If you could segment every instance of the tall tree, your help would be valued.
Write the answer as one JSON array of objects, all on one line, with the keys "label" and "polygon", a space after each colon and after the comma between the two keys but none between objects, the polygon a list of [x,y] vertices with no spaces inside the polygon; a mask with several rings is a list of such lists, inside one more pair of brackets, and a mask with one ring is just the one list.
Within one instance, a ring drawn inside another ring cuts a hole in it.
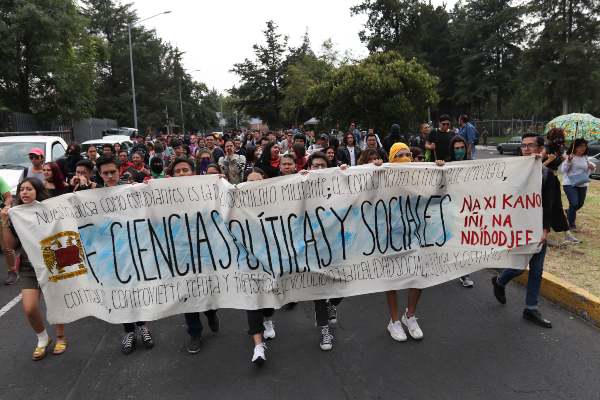
[{"label": "tall tree", "polygon": [[94,94],[92,83],[94,76],[94,46],[85,31],[86,20],[81,16],[73,0],[5,0],[0,3],[0,81],[0,102],[12,110],[35,114],[47,119],[61,119],[65,121],[90,115],[93,108]]},{"label": "tall tree", "polygon": [[321,83],[311,88],[308,95],[307,104],[314,113],[333,126],[337,122],[345,123],[357,119],[365,126],[383,129],[388,129],[392,123],[399,123],[405,130],[427,116],[427,107],[435,105],[439,100],[437,91],[438,78],[428,73],[426,69],[414,59],[407,61],[395,51],[375,53],[357,64],[342,66],[336,69]]},{"label": "tall tree", "polygon": [[289,65],[286,72],[285,85],[283,89],[282,114],[283,121],[290,125],[297,126],[304,121],[312,117],[311,113],[305,105],[310,88],[324,81],[327,75],[333,69],[328,63],[318,58],[313,54],[306,54],[304,57]]},{"label": "tall tree", "polygon": [[[168,112],[169,120],[181,126],[183,121],[186,128],[206,129],[215,125],[214,109],[210,108],[212,103],[201,101],[209,94],[205,84],[193,81],[183,68],[183,52],[157,37],[154,31],[146,30],[142,25],[134,25],[138,19],[130,4],[122,4],[114,0],[84,0],[84,12],[89,19],[88,33],[97,39],[97,58],[96,59],[98,73],[94,84],[97,92],[96,115],[116,119],[121,125],[133,125],[132,93],[129,60],[128,24],[132,23],[132,53],[133,53],[137,110],[140,129],[160,128],[167,123],[166,117]],[[184,120],[181,117],[181,103],[183,103]],[[181,88],[181,102],[179,101],[179,89]]]},{"label": "tall tree", "polygon": [[524,81],[529,89],[525,95],[530,99],[537,98],[537,111],[546,112],[546,116],[573,111],[583,110],[589,99],[598,99],[597,89],[599,85],[597,68],[593,60],[598,59],[600,38],[600,3],[596,0],[559,0],[555,1],[539,0],[531,0],[529,4],[529,12],[532,19],[533,34],[531,38],[530,46],[525,55],[525,70]]},{"label": "tall tree", "polygon": [[282,87],[285,71],[285,55],[287,43],[287,37],[277,33],[277,25],[272,21],[268,21],[264,31],[265,41],[264,45],[255,44],[253,47],[255,55],[255,60],[246,59],[242,62],[235,64],[231,71],[239,75],[241,82],[240,86],[231,89],[231,94],[239,99],[240,105],[248,115],[258,115],[272,127],[278,127],[282,125],[281,115]]},{"label": "tall tree", "polygon": [[526,33],[522,18],[524,7],[516,5],[510,0],[470,0],[463,6],[460,2],[455,6],[452,17],[452,28],[455,48],[460,57],[454,98],[458,104],[466,105],[472,113],[477,110],[481,114],[481,109],[491,102],[495,103],[497,117],[501,117],[503,104],[511,96],[514,86],[514,79],[519,69],[521,50]]},{"label": "tall tree", "polygon": [[427,67],[429,71],[441,78],[439,88],[441,99],[439,107],[445,111],[450,112],[458,110],[453,101],[455,88],[456,68],[458,64],[457,55],[453,51],[453,39],[450,29],[450,16],[443,6],[434,7],[430,2],[426,3],[418,0],[364,0],[350,9],[353,14],[366,14],[367,18],[364,29],[358,34],[361,40],[371,52],[393,50],[398,52],[408,59],[415,58]]}]

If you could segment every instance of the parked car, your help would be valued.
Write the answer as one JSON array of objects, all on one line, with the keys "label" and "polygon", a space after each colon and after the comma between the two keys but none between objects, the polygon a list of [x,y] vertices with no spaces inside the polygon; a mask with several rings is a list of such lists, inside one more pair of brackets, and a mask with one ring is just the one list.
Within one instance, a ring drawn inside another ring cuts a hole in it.
[{"label": "parked car", "polygon": [[600,154],[600,140],[590,140],[588,143],[588,153],[590,156],[594,156],[595,155]]},{"label": "parked car", "polygon": [[81,146],[82,156],[85,155],[90,145],[95,145],[97,149],[98,154],[101,155],[102,153],[102,144],[112,144],[119,143],[122,149],[129,151],[133,144],[129,136],[125,135],[109,135],[99,139],[94,139],[83,142]]},{"label": "parked car", "polygon": [[18,184],[22,179],[25,168],[31,165],[28,155],[31,148],[39,148],[44,150],[46,161],[55,161],[64,156],[67,147],[67,143],[62,138],[54,136],[8,136],[6,137],[0,137],[0,175],[6,180],[10,187],[12,195],[16,194],[16,188]]},{"label": "parked car", "polygon": [[133,134],[137,134],[138,130],[134,128],[122,127],[118,128],[110,128],[102,133],[103,137],[107,136],[118,135],[125,135],[129,137]]},{"label": "parked car", "polygon": [[595,169],[590,173],[590,178],[595,179],[600,179],[600,154],[596,154],[595,156],[589,157],[589,161],[595,165]]},{"label": "parked car", "polygon": [[513,136],[515,137],[511,137],[509,141],[504,143],[501,143],[497,145],[497,150],[500,154],[511,153],[518,155],[521,155],[521,137],[519,136]]}]

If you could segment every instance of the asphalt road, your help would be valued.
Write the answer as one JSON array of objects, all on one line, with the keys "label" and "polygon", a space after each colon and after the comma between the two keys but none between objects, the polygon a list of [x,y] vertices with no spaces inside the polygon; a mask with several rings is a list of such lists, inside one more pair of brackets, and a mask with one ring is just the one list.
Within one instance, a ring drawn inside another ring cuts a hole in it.
[{"label": "asphalt road", "polygon": [[[600,329],[542,299],[541,309],[554,325],[553,329],[540,328],[520,318],[526,290],[515,283],[507,289],[508,303],[505,307],[494,300],[490,282],[491,270],[474,274],[475,288],[466,290],[455,281],[425,290],[417,314],[426,338],[421,341],[394,342],[386,331],[388,317],[384,294],[374,294],[346,299],[339,307],[339,322],[335,329],[336,341],[332,352],[323,352],[319,348],[311,303],[301,303],[292,311],[279,310],[275,315],[277,337],[269,343],[267,363],[260,369],[251,364],[252,346],[247,334],[245,313],[237,310],[220,310],[221,332],[207,333],[202,351],[195,355],[186,354],[185,347],[187,336],[182,315],[149,323],[157,345],[151,350],[139,348],[128,357],[118,351],[123,328],[90,318],[67,325],[66,331],[70,346],[65,354],[34,362],[30,359],[36,340],[18,304],[0,317],[1,352],[0,399],[261,399],[592,399],[600,399]],[[16,287],[0,286],[0,308],[19,294]],[[400,292],[400,303],[405,304],[406,292]]]}]

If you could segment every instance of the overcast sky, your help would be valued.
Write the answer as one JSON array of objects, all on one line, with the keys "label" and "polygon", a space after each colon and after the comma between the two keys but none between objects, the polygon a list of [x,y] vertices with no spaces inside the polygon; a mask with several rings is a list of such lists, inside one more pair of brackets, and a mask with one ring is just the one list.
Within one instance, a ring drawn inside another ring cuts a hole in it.
[{"label": "overcast sky", "polygon": [[[263,42],[263,32],[267,20],[272,19],[277,23],[280,33],[289,36],[289,45],[296,46],[300,43],[305,30],[308,29],[313,49],[318,52],[323,41],[331,37],[339,53],[349,50],[355,57],[364,57],[368,52],[357,36],[366,19],[363,15],[351,17],[349,8],[360,0],[304,0],[300,1],[280,0],[168,0],[130,0],[137,10],[139,18],[143,19],[163,11],[170,10],[171,14],[163,15],[141,23],[147,28],[156,30],[158,36],[184,50],[184,66],[194,78],[221,92],[238,84],[239,79],[236,74],[229,72],[234,63],[253,57],[252,44]],[[433,0],[433,4],[442,4],[442,0]],[[453,4],[456,0],[446,0],[446,4]]]}]

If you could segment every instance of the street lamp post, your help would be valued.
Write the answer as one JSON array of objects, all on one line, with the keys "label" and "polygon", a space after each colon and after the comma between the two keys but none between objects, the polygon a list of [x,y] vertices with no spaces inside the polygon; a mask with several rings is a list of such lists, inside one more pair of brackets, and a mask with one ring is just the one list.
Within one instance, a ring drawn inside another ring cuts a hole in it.
[{"label": "street lamp post", "polygon": [[171,13],[170,9],[169,11],[165,11],[144,19],[136,22],[132,22],[128,23],[128,33],[129,47],[130,69],[131,77],[132,93],[133,111],[134,123],[134,127],[137,131],[138,127],[137,115],[136,98],[135,89],[134,76],[133,61],[132,48],[131,27],[135,24],[145,21],[160,15],[167,14]]},{"label": "street lamp post", "polygon": [[[182,99],[181,82],[183,78],[183,72],[184,71],[180,70],[180,75],[178,81],[179,95],[180,109],[181,117],[182,133],[186,134],[185,133],[184,119],[184,115]],[[197,70],[193,70],[192,72],[200,71],[198,68]]]}]

